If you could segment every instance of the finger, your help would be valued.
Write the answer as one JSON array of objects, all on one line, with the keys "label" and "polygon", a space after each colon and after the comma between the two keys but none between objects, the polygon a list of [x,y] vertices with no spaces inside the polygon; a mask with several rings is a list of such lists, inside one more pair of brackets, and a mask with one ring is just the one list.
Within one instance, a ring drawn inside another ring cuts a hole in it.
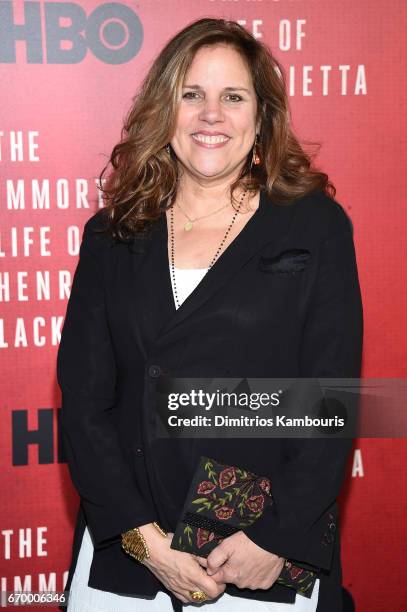
[{"label": "finger", "polygon": [[228,557],[226,550],[221,546],[223,545],[218,545],[209,555],[207,559],[207,572],[210,576],[217,571],[217,569],[227,561]]},{"label": "finger", "polygon": [[189,590],[182,593],[183,596],[187,598],[188,603],[195,603],[193,604],[200,603],[193,599],[191,593],[195,592],[200,591],[204,592],[206,596],[206,601],[210,601],[218,596],[220,593],[216,587],[211,587],[206,584],[201,584],[197,581]]},{"label": "finger", "polygon": [[[209,602],[215,599],[221,595],[225,589],[225,587],[218,587],[216,584],[213,588],[213,586],[210,588],[207,586],[202,585],[192,590],[191,591],[190,593],[194,591],[200,591],[204,592],[206,597],[205,601]],[[193,603],[197,603],[196,600],[192,600],[191,594],[189,594],[189,598]]]},{"label": "finger", "polygon": [[205,592],[211,599],[218,597],[225,589],[226,586],[219,577],[219,582],[208,576],[206,572],[202,570],[202,575],[200,575],[198,579],[195,579],[195,583],[197,590],[201,590]]},{"label": "finger", "polygon": [[175,591],[173,591],[174,595],[179,599],[185,604],[189,604],[191,602],[191,598],[189,593],[185,592],[186,593],[182,593]]},{"label": "finger", "polygon": [[223,568],[220,568],[218,571],[211,575],[211,579],[215,581],[218,584],[224,584],[227,582],[226,578],[226,574]]},{"label": "finger", "polygon": [[213,576],[205,576],[209,582],[203,583],[204,589],[207,588],[211,589],[211,593],[215,596],[224,590],[226,586],[226,581],[224,580],[223,571],[221,570]]},{"label": "finger", "polygon": [[206,568],[207,568],[207,559],[203,557],[200,557],[196,555],[194,555],[194,558],[201,567]]}]

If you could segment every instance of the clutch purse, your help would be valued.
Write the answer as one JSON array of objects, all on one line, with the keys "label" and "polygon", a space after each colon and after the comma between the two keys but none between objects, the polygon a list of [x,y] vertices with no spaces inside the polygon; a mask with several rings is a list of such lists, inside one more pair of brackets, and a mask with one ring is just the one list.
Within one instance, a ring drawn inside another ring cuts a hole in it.
[{"label": "clutch purse", "polygon": [[[225,538],[252,524],[263,514],[265,508],[273,503],[270,480],[266,477],[258,476],[243,468],[221,464],[214,459],[202,456],[196,470],[185,501],[181,517],[177,524],[172,541],[171,548],[206,558],[215,547]],[[300,567],[287,559],[281,573],[276,582],[287,587],[292,588],[305,597],[311,598],[314,584],[319,573]]]}]

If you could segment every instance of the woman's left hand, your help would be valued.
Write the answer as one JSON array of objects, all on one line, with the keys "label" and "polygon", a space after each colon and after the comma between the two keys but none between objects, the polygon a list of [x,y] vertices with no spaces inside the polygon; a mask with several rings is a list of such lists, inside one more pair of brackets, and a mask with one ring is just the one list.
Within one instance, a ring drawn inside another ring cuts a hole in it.
[{"label": "woman's left hand", "polygon": [[271,587],[279,576],[283,568],[285,559],[267,551],[258,546],[245,535],[242,530],[225,539],[205,558],[196,556],[198,562],[207,569],[207,573],[217,582],[224,583],[234,583],[238,588],[261,589],[267,589]]}]

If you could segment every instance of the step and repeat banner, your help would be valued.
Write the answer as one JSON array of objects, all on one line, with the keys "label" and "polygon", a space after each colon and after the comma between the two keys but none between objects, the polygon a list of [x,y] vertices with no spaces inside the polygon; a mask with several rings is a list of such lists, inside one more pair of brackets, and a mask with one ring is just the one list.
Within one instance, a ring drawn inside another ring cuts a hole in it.
[{"label": "step and repeat banner", "polygon": [[[120,136],[121,124],[141,81],[163,44],[187,23],[202,17],[221,17],[237,21],[270,47],[286,71],[294,128],[301,141],[321,143],[317,161],[337,187],[337,198],[353,219],[365,321],[363,377],[398,378],[407,376],[406,274],[407,270],[407,216],[405,178],[407,162],[406,133],[406,51],[407,3],[403,0],[148,0],[112,2],[81,0],[75,2],[19,1],[0,1],[0,332],[1,422],[0,591],[64,590],[71,553],[71,541],[78,499],[71,483],[61,443],[59,421],[60,394],[56,379],[56,355],[84,223],[101,205],[96,179]],[[350,611],[352,598],[358,612],[398,611],[404,609],[407,591],[402,572],[407,505],[406,476],[407,454],[405,439],[357,439],[349,461],[346,481],[341,493],[343,577]]]}]

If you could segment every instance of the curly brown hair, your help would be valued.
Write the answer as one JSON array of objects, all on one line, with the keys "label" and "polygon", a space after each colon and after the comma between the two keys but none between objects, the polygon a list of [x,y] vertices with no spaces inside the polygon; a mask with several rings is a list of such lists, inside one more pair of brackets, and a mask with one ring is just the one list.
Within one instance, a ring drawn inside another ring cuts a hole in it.
[{"label": "curly brown hair", "polygon": [[[292,131],[285,72],[266,45],[253,37],[247,30],[234,21],[204,17],[191,23],[170,39],[155,60],[143,81],[124,122],[120,141],[113,149],[109,161],[102,171],[99,178],[104,201],[109,233],[117,240],[128,240],[148,229],[156,219],[162,215],[176,197],[179,173],[176,155],[170,147],[170,155],[166,148],[175,129],[177,109],[182,97],[182,88],[186,74],[198,49],[207,45],[228,44],[239,52],[249,68],[257,98],[257,119],[261,122],[258,144],[261,163],[250,169],[251,152],[237,179],[230,186],[231,200],[236,189],[242,187],[253,193],[263,188],[276,204],[287,204],[317,189],[324,191],[330,197],[335,197],[336,191],[326,174],[313,167],[311,154],[305,152]],[[110,165],[112,170],[107,177],[103,179]]]}]

